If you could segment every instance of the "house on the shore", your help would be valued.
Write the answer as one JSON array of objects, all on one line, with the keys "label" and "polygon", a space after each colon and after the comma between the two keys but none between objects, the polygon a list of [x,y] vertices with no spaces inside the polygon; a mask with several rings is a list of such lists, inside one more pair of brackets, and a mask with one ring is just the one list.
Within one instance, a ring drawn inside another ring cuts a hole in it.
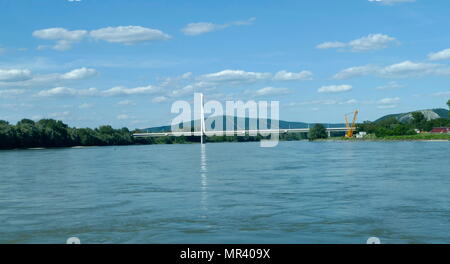
[{"label": "house on the shore", "polygon": [[433,128],[430,133],[441,134],[450,133],[450,127],[436,127],[438,128]]}]

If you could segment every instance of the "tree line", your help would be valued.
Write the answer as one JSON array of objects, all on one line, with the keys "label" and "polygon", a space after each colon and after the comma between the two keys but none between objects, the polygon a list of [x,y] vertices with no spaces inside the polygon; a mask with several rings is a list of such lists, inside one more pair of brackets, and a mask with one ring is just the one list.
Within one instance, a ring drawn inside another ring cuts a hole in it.
[{"label": "tree line", "polygon": [[390,118],[376,122],[365,122],[357,126],[357,130],[366,132],[369,134],[373,134],[378,137],[395,136],[416,135],[418,131],[423,132],[427,132],[431,131],[434,127],[450,127],[450,118],[440,118],[431,120],[427,120],[421,111],[412,113],[413,118],[408,122],[401,122],[395,117]]},{"label": "tree line", "polygon": [[21,148],[54,147],[89,146],[122,145],[137,144],[130,131],[126,128],[118,129],[114,129],[110,126],[101,126],[95,129],[85,128],[72,128],[60,121],[49,119],[43,119],[37,122],[29,119],[23,119],[15,125],[9,124],[8,122],[0,120],[0,148],[4,149]]}]

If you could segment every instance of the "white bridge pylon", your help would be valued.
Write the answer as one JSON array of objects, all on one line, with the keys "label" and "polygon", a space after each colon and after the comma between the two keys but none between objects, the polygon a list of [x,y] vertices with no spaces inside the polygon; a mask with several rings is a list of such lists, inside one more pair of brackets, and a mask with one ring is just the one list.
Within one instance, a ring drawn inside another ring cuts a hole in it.
[{"label": "white bridge pylon", "polygon": [[[310,128],[308,124],[308,128],[288,129],[270,129],[248,130],[226,130],[220,131],[214,130],[210,131],[206,131],[205,124],[204,97],[205,96],[200,92],[200,131],[161,132],[153,133],[136,133],[132,135],[135,137],[152,137],[183,136],[200,136],[201,144],[204,144],[204,137],[213,136],[238,136],[242,135],[243,136],[247,134],[251,135],[255,135],[262,134],[260,135],[276,134],[299,133],[310,133]],[[347,132],[349,128],[345,127],[337,127],[331,128],[329,127],[325,129],[330,137],[331,132]],[[354,127],[350,129],[357,129]]]},{"label": "white bridge pylon", "polygon": [[205,134],[205,121],[204,104],[204,97],[203,93],[200,93],[200,122],[201,140],[201,144],[204,144],[204,140],[203,138]]}]

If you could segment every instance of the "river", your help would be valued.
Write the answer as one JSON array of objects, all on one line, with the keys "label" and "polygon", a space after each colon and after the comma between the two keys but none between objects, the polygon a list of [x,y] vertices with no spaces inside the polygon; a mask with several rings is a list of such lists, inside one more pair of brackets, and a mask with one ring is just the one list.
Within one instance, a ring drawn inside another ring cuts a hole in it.
[{"label": "river", "polygon": [[64,243],[70,237],[78,237],[82,243],[365,243],[369,237],[379,237],[382,243],[450,243],[450,142],[302,142],[281,142],[276,148],[260,148],[258,143],[220,143],[201,146],[197,144],[129,146],[0,151],[0,243]]}]

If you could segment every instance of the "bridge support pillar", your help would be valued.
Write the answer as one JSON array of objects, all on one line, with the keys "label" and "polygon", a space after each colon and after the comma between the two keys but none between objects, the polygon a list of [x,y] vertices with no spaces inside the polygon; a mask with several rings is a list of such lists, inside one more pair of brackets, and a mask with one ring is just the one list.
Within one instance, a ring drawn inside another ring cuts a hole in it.
[{"label": "bridge support pillar", "polygon": [[200,126],[201,138],[201,142],[202,146],[204,144],[205,126],[205,121],[204,104],[204,97],[202,93],[200,93]]}]

